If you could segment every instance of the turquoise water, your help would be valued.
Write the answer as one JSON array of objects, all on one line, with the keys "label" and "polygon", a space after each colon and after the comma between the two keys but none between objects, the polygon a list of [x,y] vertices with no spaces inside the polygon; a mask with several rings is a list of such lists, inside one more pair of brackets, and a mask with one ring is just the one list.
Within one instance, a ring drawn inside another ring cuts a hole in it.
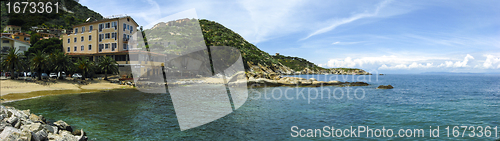
[{"label": "turquoise water", "polygon": [[[490,137],[469,137],[472,129],[466,131],[464,137],[461,128],[459,137],[453,137],[452,127],[456,126],[493,127],[500,126],[500,75],[459,74],[455,75],[396,75],[370,76],[316,75],[299,75],[298,77],[310,78],[314,77],[319,80],[355,81],[362,80],[372,85],[361,87],[338,87],[332,86],[320,88],[269,87],[263,88],[250,88],[249,98],[243,106],[226,116],[208,124],[184,131],[180,130],[169,94],[148,94],[133,90],[119,90],[106,92],[51,96],[3,104],[20,109],[31,109],[32,113],[41,114],[49,119],[66,121],[77,129],[83,128],[91,140],[182,140],[206,139],[215,140],[274,140],[297,139],[319,140],[342,139],[362,140],[366,139],[381,140],[393,140],[406,139],[427,140],[431,139],[442,140],[494,140],[500,137],[499,133],[492,130]],[[290,129],[294,126],[303,129],[321,129],[325,126],[332,126],[336,129],[350,129],[350,127],[367,126],[371,129],[392,129],[395,136],[400,129],[424,129],[423,137],[366,137],[366,133],[361,133],[361,137],[335,137],[295,138],[291,136],[297,134]],[[440,127],[439,137],[429,137],[431,125],[433,129]],[[387,90],[375,89],[378,85],[392,84],[395,88]],[[445,128],[450,127],[449,138]]]}]

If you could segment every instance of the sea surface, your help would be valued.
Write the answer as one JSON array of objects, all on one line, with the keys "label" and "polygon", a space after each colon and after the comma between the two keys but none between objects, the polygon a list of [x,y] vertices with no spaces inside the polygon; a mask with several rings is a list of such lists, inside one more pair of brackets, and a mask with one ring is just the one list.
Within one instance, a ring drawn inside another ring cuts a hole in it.
[{"label": "sea surface", "polygon": [[[498,131],[500,127],[500,74],[461,74],[441,75],[419,74],[412,75],[406,74],[390,74],[381,76],[341,75],[296,75],[296,77],[313,78],[322,81],[338,80],[343,81],[365,81],[371,86],[347,87],[330,86],[326,87],[271,87],[249,88],[249,97],[244,105],[227,116],[201,126],[187,130],[181,132],[171,99],[169,94],[156,94],[144,93],[134,90],[117,90],[105,92],[49,96],[3,104],[20,109],[30,109],[32,113],[40,114],[50,120],[62,120],[72,125],[74,130],[83,128],[91,140],[199,140],[203,139],[212,140],[326,140],[337,139],[364,140],[399,140],[403,139],[422,140],[494,140],[500,138]],[[328,131],[333,127],[335,131],[350,135],[351,126],[355,129],[362,127],[371,129],[376,133],[359,133],[360,136],[324,137],[330,133],[322,132],[321,138],[318,131],[315,137],[307,137],[307,129],[317,129],[322,130],[326,125]],[[376,89],[377,85],[392,85],[395,89]],[[414,129],[423,129],[423,133],[416,133]],[[404,138],[397,134],[402,129]],[[390,128],[393,133],[392,137],[388,137]],[[460,126],[467,126],[468,130],[464,131]],[[435,131],[439,125],[439,134]],[[381,132],[385,128],[384,134],[384,138]],[[304,129],[301,135],[299,129]],[[490,127],[488,136],[487,127]]]}]

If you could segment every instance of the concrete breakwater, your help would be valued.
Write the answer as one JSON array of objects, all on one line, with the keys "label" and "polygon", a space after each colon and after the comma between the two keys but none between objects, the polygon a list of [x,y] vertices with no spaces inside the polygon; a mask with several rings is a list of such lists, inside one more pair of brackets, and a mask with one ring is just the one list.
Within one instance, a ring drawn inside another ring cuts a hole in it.
[{"label": "concrete breakwater", "polygon": [[0,108],[0,140],[5,141],[46,141],[44,140],[53,141],[86,141],[87,137],[82,129],[74,131],[70,125],[65,122],[61,120],[51,123],[47,122],[47,120],[41,115],[38,116],[30,112],[30,110],[18,110],[12,107],[5,106],[1,105]]}]

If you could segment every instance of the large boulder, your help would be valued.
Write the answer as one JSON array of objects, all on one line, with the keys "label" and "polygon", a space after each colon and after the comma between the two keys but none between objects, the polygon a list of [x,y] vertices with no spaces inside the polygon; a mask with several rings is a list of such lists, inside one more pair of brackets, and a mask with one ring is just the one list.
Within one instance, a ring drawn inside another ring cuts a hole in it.
[{"label": "large boulder", "polygon": [[38,116],[34,114],[31,114],[29,117],[29,118],[32,122],[36,122],[45,123],[44,118],[43,120],[43,116]]},{"label": "large boulder", "polygon": [[48,135],[47,131],[43,130],[39,130],[38,132],[31,132],[33,133],[32,136],[33,140],[36,141],[44,141],[48,139]]},{"label": "large boulder", "polygon": [[16,128],[12,127],[6,127],[0,134],[0,140],[3,141],[30,141],[32,137],[30,132],[22,131]]},{"label": "large boulder", "polygon": [[19,119],[15,116],[11,116],[9,119],[8,118],[6,122],[12,124],[10,125],[15,126],[17,124],[18,120]]},{"label": "large boulder", "polygon": [[73,130],[71,126],[72,125],[70,125],[65,122],[61,120],[55,122],[52,124],[56,125],[59,129],[60,130],[64,130],[72,132]]}]

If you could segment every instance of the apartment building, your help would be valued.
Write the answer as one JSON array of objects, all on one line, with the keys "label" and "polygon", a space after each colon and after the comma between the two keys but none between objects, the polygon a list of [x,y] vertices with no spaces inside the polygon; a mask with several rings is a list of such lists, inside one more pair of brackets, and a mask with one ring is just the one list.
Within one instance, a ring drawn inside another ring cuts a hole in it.
[{"label": "apartment building", "polygon": [[102,20],[85,23],[73,26],[73,33],[62,36],[64,52],[73,57],[80,57],[82,56],[87,57],[92,61],[97,61],[99,57],[109,56],[115,60],[119,65],[120,75],[129,75],[131,72],[130,66],[139,66],[138,69],[142,67],[141,72],[160,73],[161,68],[155,67],[144,67],[144,65],[149,63],[146,61],[131,61],[129,55],[141,53],[139,50],[129,50],[132,48],[128,46],[129,41],[133,38],[132,35],[139,30],[137,30],[138,24],[129,16],[117,16],[119,17],[107,18]]},{"label": "apartment building", "polygon": [[0,54],[7,54],[9,50],[9,49],[14,48],[17,52],[22,54],[29,49],[30,45],[29,43],[15,39],[5,36],[1,36],[0,50]]},{"label": "apartment building", "polygon": [[113,55],[117,53],[129,50],[128,41],[132,38],[132,34],[137,31],[138,24],[129,16],[121,16],[123,17],[110,18],[97,21],[89,22],[73,26],[73,33],[67,35],[63,35],[63,44],[64,50],[68,55],[79,56],[89,56],[91,60],[95,60],[97,56]]},{"label": "apartment building", "polygon": [[8,25],[2,30],[8,33],[14,33],[21,32],[21,27],[19,26],[12,25]]},{"label": "apartment building", "polygon": [[11,37],[12,38],[14,39],[23,41],[27,43],[31,43],[30,42],[31,35],[24,33],[16,32],[18,33],[13,33]]}]

